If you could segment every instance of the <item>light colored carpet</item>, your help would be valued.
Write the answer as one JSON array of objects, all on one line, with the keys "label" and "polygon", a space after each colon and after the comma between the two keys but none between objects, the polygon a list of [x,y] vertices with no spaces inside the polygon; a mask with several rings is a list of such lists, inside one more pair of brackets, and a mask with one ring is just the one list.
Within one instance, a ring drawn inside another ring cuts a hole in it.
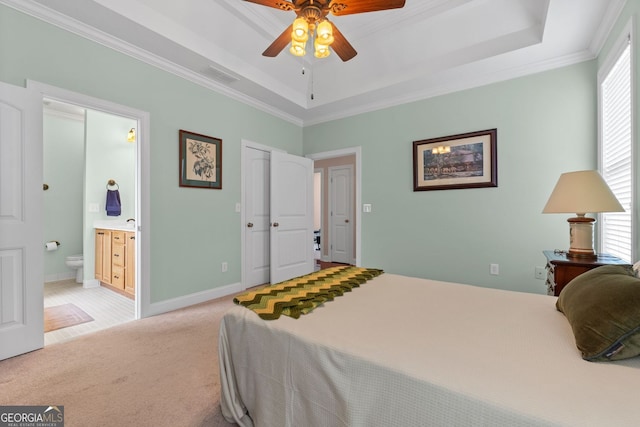
[{"label": "light colored carpet", "polygon": [[65,427],[118,426],[182,426],[186,427],[233,426],[223,419],[219,405],[218,331],[221,317],[233,304],[231,295],[223,298],[161,315],[130,322],[23,355],[0,362],[0,405],[64,405]]}]

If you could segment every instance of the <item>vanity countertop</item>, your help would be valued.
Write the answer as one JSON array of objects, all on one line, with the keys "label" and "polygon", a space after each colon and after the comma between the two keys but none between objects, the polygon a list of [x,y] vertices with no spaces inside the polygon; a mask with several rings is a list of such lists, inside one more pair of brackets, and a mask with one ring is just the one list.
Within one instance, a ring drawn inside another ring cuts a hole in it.
[{"label": "vanity countertop", "polygon": [[95,220],[92,228],[99,229],[106,229],[124,231],[135,231],[135,221],[128,222],[125,220]]}]

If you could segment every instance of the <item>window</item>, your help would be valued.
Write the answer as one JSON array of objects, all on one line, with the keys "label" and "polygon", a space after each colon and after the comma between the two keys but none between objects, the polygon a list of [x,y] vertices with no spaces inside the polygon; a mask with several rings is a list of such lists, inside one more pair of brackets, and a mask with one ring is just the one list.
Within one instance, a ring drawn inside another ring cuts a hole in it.
[{"label": "window", "polygon": [[631,38],[631,32],[627,31],[623,39],[613,47],[610,56],[598,73],[599,130],[598,154],[599,171],[627,212],[600,214],[598,224],[600,252],[611,254],[629,262],[634,259],[633,235],[635,226],[633,219],[634,204],[633,139],[633,108],[632,99],[633,81]]}]

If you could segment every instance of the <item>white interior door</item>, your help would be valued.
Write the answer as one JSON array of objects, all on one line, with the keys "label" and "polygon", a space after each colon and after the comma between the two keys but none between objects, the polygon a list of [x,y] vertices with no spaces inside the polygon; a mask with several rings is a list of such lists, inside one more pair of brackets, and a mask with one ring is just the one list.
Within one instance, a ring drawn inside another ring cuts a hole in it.
[{"label": "white interior door", "polygon": [[270,275],[271,283],[275,283],[312,272],[314,271],[313,244],[314,193],[313,188],[313,161],[310,159],[273,151],[271,155],[271,168],[270,205],[271,227],[270,239],[271,243],[271,264]]},{"label": "white interior door", "polygon": [[245,192],[244,199],[245,225],[245,248],[247,252],[245,256],[246,287],[269,283],[270,275],[270,154],[271,152],[247,147],[243,152],[244,156]]},{"label": "white interior door", "polygon": [[44,252],[42,210],[43,205],[42,190],[43,183],[42,122],[42,96],[35,91],[6,84],[0,82],[0,360],[38,349],[44,346],[43,309],[43,289],[44,275],[43,256]]},{"label": "white interior door", "polygon": [[330,191],[330,235],[329,240],[331,245],[330,250],[331,261],[336,262],[351,264],[353,259],[352,252],[353,229],[352,226],[353,222],[352,211],[353,202],[352,193],[352,180],[353,170],[351,165],[332,167],[329,168]]}]

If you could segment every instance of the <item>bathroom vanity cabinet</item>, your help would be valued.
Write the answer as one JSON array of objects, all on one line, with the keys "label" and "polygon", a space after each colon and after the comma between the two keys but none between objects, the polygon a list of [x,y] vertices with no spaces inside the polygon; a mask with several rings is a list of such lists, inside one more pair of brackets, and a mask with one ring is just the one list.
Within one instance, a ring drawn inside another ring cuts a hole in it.
[{"label": "bathroom vanity cabinet", "polygon": [[95,229],[95,278],[109,287],[122,292],[132,297],[135,293],[135,233],[127,231],[103,229]]},{"label": "bathroom vanity cabinet", "polygon": [[125,232],[125,250],[126,254],[125,267],[125,274],[124,291],[131,295],[135,295],[135,258],[136,260],[135,251],[135,232]]},{"label": "bathroom vanity cabinet", "polygon": [[95,229],[95,278],[101,282],[110,283],[111,281],[111,230],[103,229]]}]

